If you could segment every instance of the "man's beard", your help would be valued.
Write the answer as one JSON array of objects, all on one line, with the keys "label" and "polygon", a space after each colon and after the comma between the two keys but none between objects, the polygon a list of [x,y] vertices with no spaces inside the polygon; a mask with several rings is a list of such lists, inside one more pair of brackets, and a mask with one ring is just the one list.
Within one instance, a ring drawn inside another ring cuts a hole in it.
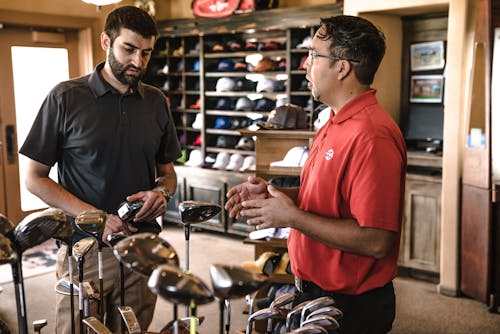
[{"label": "man's beard", "polygon": [[[136,67],[132,65],[125,65],[119,62],[114,55],[112,48],[109,53],[108,60],[111,70],[116,79],[122,83],[128,85],[132,88],[136,88],[138,83],[144,75],[146,69],[141,69]],[[139,71],[138,75],[130,75],[125,72],[130,68],[138,69]]]}]

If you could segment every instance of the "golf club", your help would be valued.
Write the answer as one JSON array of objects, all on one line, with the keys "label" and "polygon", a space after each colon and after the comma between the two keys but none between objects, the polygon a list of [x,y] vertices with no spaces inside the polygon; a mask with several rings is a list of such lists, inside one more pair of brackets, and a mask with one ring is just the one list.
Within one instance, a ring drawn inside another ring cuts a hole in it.
[{"label": "golf club", "polygon": [[79,307],[80,329],[80,333],[84,333],[83,332],[84,309],[83,290],[84,268],[85,256],[96,243],[95,238],[91,237],[87,237],[76,242],[73,246],[73,253],[78,265],[78,269],[79,295]]},{"label": "golf club", "polygon": [[328,331],[324,328],[318,325],[316,325],[310,324],[312,325],[307,325],[296,329],[291,332],[292,333],[311,334],[328,334]]},{"label": "golf club", "polygon": [[5,236],[11,240],[12,244],[18,255],[17,265],[12,267],[13,280],[16,287],[15,291],[18,317],[19,334],[27,334],[28,332],[23,273],[22,272],[22,255],[24,251],[41,243],[51,238],[61,228],[65,221],[66,217],[61,209],[53,208],[49,208],[42,211],[32,213],[25,217],[12,231],[9,227],[9,221],[3,216],[2,223],[2,228]]},{"label": "golf club", "polygon": [[281,310],[280,310],[276,308],[272,308],[268,307],[257,311],[251,314],[248,319],[246,330],[246,334],[251,334],[252,332],[253,326],[253,322],[259,320],[266,320],[272,318],[280,318],[284,316]]},{"label": "golf club", "polygon": [[335,303],[334,299],[330,296],[324,296],[315,299],[311,301],[302,309],[300,321],[301,325],[304,320],[305,320],[306,316],[308,313],[321,308],[329,306],[333,306]]},{"label": "golf club", "polygon": [[73,270],[73,256],[72,252],[73,244],[73,239],[75,232],[71,223],[67,218],[66,220],[61,228],[57,233],[53,235],[53,238],[61,242],[65,243],[67,248],[68,270],[69,280],[68,278],[69,288],[68,294],[70,297],[70,305],[71,327],[71,333],[74,334],[76,329],[75,330],[74,309],[74,297]]},{"label": "golf club", "polygon": [[96,318],[94,317],[89,317],[82,320],[82,324],[84,324],[89,328],[93,330],[95,334],[112,334],[112,332],[101,322]]},{"label": "golf club", "polygon": [[306,318],[306,320],[312,317],[320,315],[326,315],[331,316],[337,320],[338,321],[342,319],[343,315],[342,311],[336,307],[334,306],[328,306],[316,310],[310,313],[309,314]]},{"label": "golf club", "polygon": [[213,301],[214,297],[211,291],[201,279],[190,273],[184,272],[179,268],[169,265],[160,265],[152,273],[148,281],[148,286],[152,291],[166,300],[176,304],[181,304],[189,306],[191,311],[190,324],[190,334],[196,334],[197,325],[196,310],[197,305],[207,304]]},{"label": "golf club", "polygon": [[[285,307],[293,302],[295,298],[295,294],[293,293],[283,293],[277,297],[271,302],[270,307],[273,308],[277,308],[281,310],[283,314],[287,314],[286,313]],[[272,333],[273,331],[273,327],[274,321],[273,317],[268,319],[267,328],[267,333]],[[287,317],[285,316],[284,316],[282,320],[283,320]]]},{"label": "golf club", "polygon": [[41,333],[41,329],[47,325],[47,320],[36,320],[32,322],[34,323],[33,324],[34,332],[35,332],[39,334]]},{"label": "golf club", "polygon": [[311,301],[307,300],[295,306],[287,313],[285,325],[285,331],[288,332],[292,329],[292,323],[294,316],[299,315],[302,311],[305,306]]},{"label": "golf club", "polygon": [[[119,265],[120,275],[120,306],[125,306],[125,297],[124,276],[124,266],[122,262],[118,261]],[[107,236],[107,240],[111,247],[114,247],[120,241],[126,238],[126,236],[124,233],[120,232],[121,233],[114,233]],[[121,325],[121,333],[124,334],[125,332],[125,325],[126,325],[122,320]]]},{"label": "golf club", "polygon": [[226,309],[225,333],[229,333],[230,325],[230,299],[241,298],[258,290],[267,283],[268,278],[264,275],[251,272],[239,266],[234,266],[215,264],[210,267],[210,275],[215,296],[220,299],[219,305],[220,309],[219,328],[221,334],[223,331],[224,319],[223,315],[224,305]]},{"label": "golf club", "polygon": [[102,298],[98,301],[98,311],[101,320],[104,320],[104,304],[102,299],[103,295],[103,280],[102,257],[102,247],[103,243],[102,238],[107,217],[107,213],[101,210],[88,210],[81,213],[75,217],[75,225],[79,231],[88,236],[93,237],[96,239],[98,246],[98,267],[99,289]]},{"label": "golf club", "polygon": [[336,330],[340,327],[339,324],[336,319],[330,316],[326,315],[319,315],[305,320],[301,325],[301,327],[303,327],[309,325],[318,325],[322,327],[328,331]]}]

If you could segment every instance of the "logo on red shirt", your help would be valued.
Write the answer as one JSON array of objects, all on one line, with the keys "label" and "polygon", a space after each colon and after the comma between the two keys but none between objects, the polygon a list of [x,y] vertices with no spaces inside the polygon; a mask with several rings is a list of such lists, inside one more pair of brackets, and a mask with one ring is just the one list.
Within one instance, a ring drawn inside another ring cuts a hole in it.
[{"label": "logo on red shirt", "polygon": [[325,155],[325,159],[328,161],[329,160],[331,160],[334,155],[334,151],[332,148],[328,150]]}]

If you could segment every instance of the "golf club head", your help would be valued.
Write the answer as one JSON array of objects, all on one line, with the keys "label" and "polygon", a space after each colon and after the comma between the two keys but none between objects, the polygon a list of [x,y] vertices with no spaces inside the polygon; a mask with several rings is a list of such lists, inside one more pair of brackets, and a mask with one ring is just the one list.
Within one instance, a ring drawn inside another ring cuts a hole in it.
[{"label": "golf club head", "polygon": [[293,302],[295,298],[296,295],[293,293],[284,293],[278,296],[271,302],[270,307],[282,308],[287,305]]},{"label": "golf club head", "polygon": [[13,247],[11,241],[5,236],[1,234],[0,235],[0,265],[5,264],[10,264],[15,263],[18,261],[18,257],[17,253]]},{"label": "golf club head", "polygon": [[210,275],[214,292],[217,297],[221,299],[226,299],[241,298],[258,290],[267,283],[268,278],[264,275],[251,272],[239,266],[235,266],[218,264],[215,264],[210,266]]},{"label": "golf club head", "polygon": [[94,237],[87,237],[76,242],[73,246],[73,254],[76,260],[79,261],[89,252],[91,248],[95,245],[96,241]]},{"label": "golf club head", "polygon": [[100,242],[103,234],[107,217],[107,213],[101,210],[88,210],[81,213],[75,218],[75,225],[78,230],[87,236],[91,236],[95,238]]},{"label": "golf club head", "polygon": [[309,313],[321,308],[329,306],[333,306],[335,303],[333,297],[329,296],[323,296],[310,301],[302,310],[301,317],[301,324],[305,319],[306,317]]},{"label": "golf club head", "polygon": [[14,226],[12,222],[6,217],[4,215],[0,214],[0,234],[5,236],[11,240],[11,242],[15,240],[13,232],[14,232]]},{"label": "golf club head", "polygon": [[179,204],[179,211],[181,218],[182,224],[187,225],[194,224],[204,222],[212,218],[218,214],[222,209],[220,205],[215,204],[206,202],[194,201],[184,201]]},{"label": "golf club head", "polygon": [[299,316],[304,308],[304,307],[311,301],[307,300],[293,307],[287,314],[286,318],[285,327],[286,331],[290,330],[292,326],[292,322],[294,319],[294,317]]},{"label": "golf club head", "polygon": [[310,324],[312,325],[307,325],[296,329],[291,332],[292,333],[311,334],[328,334],[328,331],[324,328],[318,325],[316,325]]},{"label": "golf club head", "polygon": [[112,334],[112,332],[100,321],[96,318],[92,316],[84,319],[82,319],[82,322],[95,333],[98,334]]},{"label": "golf club head", "polygon": [[152,233],[139,233],[130,236],[120,241],[113,247],[114,253],[118,260],[127,267],[147,277],[151,275],[154,269],[160,265],[165,264],[177,267],[179,266],[179,259],[177,254],[173,247],[168,242],[157,235]]},{"label": "golf club head", "polygon": [[59,240],[67,245],[72,245],[74,234],[75,232],[72,224],[70,220],[66,219],[61,227],[58,232],[56,232],[53,236],[54,239]]},{"label": "golf club head", "polygon": [[15,228],[14,231],[15,240],[18,251],[22,253],[27,249],[38,245],[54,236],[66,222],[67,218],[62,210],[55,208],[49,208],[42,211],[33,213],[24,218]]},{"label": "golf club head", "polygon": [[[56,293],[69,296],[70,294],[70,285],[69,281],[65,278],[62,278],[57,281],[55,286],[54,288],[56,292]],[[73,295],[78,297],[79,293],[79,283],[75,281],[74,280],[73,287]]]},{"label": "golf club head", "polygon": [[120,233],[113,233],[108,235],[107,238],[108,243],[113,247],[120,241],[128,237],[122,232],[118,232]]},{"label": "golf club head", "polygon": [[337,320],[341,320],[343,316],[343,312],[338,308],[334,306],[328,306],[316,310],[310,313],[306,318],[307,319],[320,315],[326,315],[331,316]]},{"label": "golf club head", "polygon": [[338,329],[340,327],[338,321],[334,318],[330,316],[326,315],[319,315],[305,320],[301,325],[301,327],[309,325],[318,325],[329,331]]},{"label": "golf club head", "polygon": [[193,274],[185,272],[178,268],[170,265],[160,265],[152,273],[148,281],[148,286],[153,292],[166,300],[176,304],[190,305],[192,300],[198,305],[206,304],[212,302],[214,299],[212,292],[202,280]]}]

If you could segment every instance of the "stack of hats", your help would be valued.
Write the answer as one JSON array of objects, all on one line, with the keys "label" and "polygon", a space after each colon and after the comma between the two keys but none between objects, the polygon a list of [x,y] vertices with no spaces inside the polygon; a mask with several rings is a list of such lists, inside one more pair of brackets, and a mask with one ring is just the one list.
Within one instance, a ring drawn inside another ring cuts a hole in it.
[{"label": "stack of hats", "polygon": [[267,121],[257,123],[258,126],[265,129],[307,129],[307,116],[303,108],[300,106],[292,104],[286,104],[278,107],[270,113]]}]

